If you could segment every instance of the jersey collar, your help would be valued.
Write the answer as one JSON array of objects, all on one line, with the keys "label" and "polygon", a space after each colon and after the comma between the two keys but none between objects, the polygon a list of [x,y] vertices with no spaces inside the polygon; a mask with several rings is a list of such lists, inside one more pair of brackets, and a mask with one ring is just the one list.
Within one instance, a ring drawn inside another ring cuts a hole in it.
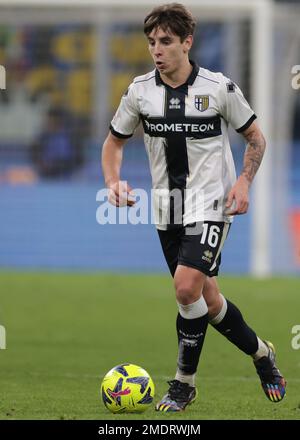
[{"label": "jersey collar", "polygon": [[191,66],[192,64],[192,70],[190,74],[185,83],[175,88],[173,88],[167,84],[163,82],[159,73],[158,69],[155,70],[155,76],[156,84],[157,86],[162,85],[163,85],[172,89],[177,90],[183,89],[186,90],[188,85],[192,85],[194,82],[197,76],[199,71],[199,67],[194,61],[190,60],[189,59]]}]

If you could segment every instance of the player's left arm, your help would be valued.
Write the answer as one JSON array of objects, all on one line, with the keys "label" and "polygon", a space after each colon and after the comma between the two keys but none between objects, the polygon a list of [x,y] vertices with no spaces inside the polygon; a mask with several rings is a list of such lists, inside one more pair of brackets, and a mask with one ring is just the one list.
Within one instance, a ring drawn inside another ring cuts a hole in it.
[{"label": "player's left arm", "polygon": [[249,204],[249,188],[260,165],[263,157],[266,145],[266,142],[261,130],[255,120],[249,127],[242,132],[242,134],[246,140],[247,144],[244,156],[243,168],[241,173],[228,195],[226,206],[229,210],[225,212],[228,215],[233,215],[244,214],[247,212]]}]

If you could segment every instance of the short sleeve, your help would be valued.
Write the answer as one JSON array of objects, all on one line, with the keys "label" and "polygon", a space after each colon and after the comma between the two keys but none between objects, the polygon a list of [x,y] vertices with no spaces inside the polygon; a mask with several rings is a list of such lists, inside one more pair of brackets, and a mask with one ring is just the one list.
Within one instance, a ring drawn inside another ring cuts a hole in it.
[{"label": "short sleeve", "polygon": [[239,87],[232,81],[228,78],[222,75],[223,79],[221,83],[220,95],[220,106],[221,114],[225,120],[229,122],[237,132],[242,132],[248,128],[256,118],[255,114],[248,103]]},{"label": "short sleeve", "polygon": [[120,104],[111,122],[110,127],[111,132],[117,137],[122,138],[128,138],[132,136],[134,132],[140,121],[140,115],[137,100],[134,93],[134,83],[132,83],[128,89],[122,97]]}]

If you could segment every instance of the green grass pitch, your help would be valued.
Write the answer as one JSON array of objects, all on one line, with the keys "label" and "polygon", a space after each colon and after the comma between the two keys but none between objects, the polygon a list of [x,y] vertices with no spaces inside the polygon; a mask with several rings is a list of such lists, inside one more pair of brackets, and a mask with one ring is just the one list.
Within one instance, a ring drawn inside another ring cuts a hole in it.
[{"label": "green grass pitch", "polygon": [[295,278],[283,278],[259,280],[243,277],[224,277],[219,279],[222,293],[238,305],[247,321],[261,337],[271,340],[277,349],[277,361],[288,382],[287,395],[283,402],[274,404],[268,401],[262,390],[251,360],[209,326],[197,374],[197,383],[199,394],[197,401],[184,412],[179,414],[162,414],[154,411],[154,405],[142,415],[111,415],[104,406],[100,396],[100,384],[105,373],[115,365],[126,362],[134,363],[143,367],[150,373],[156,386],[155,402],[165,393],[167,386],[166,381],[174,376],[177,356],[175,321],[177,311],[171,279],[168,275],[65,274],[0,272],[0,324],[5,326],[7,334],[7,350],[0,350],[0,419],[92,419],[96,420],[147,419],[177,420],[226,419],[300,419],[300,350],[294,350],[291,345],[293,325],[300,324],[300,282]]}]

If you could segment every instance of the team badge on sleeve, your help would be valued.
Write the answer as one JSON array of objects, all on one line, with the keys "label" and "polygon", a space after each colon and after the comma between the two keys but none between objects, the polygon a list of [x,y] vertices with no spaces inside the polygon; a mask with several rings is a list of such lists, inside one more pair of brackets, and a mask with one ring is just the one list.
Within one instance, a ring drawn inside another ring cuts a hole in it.
[{"label": "team badge on sleeve", "polygon": [[232,82],[227,83],[227,92],[230,93],[234,93],[235,91],[236,86],[234,82],[230,81]]},{"label": "team badge on sleeve", "polygon": [[196,109],[202,112],[208,109],[209,105],[209,96],[207,95],[195,95],[195,105]]}]

